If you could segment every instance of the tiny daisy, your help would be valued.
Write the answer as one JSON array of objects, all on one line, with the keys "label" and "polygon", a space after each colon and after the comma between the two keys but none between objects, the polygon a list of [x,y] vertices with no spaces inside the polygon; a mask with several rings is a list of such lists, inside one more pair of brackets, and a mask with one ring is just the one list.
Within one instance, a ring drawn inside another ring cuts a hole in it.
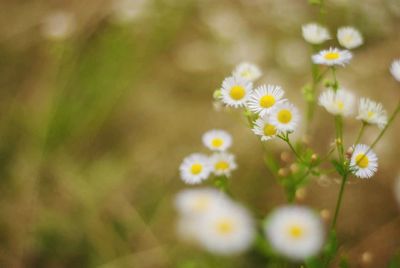
[{"label": "tiny daisy", "polygon": [[225,196],[219,191],[215,189],[211,188],[202,188],[200,189],[196,189],[184,190],[177,194],[175,200],[175,204],[176,208],[181,215],[191,216],[203,214],[209,212],[223,202],[225,202]]},{"label": "tiny daisy", "polygon": [[233,76],[237,77],[250,81],[254,81],[261,77],[261,72],[259,68],[255,65],[250,63],[244,62],[236,66],[233,72],[232,73]]},{"label": "tiny daisy", "polygon": [[383,129],[387,123],[387,116],[386,112],[383,108],[382,104],[380,103],[375,102],[369,99],[363,98],[361,98],[359,103],[359,107],[357,119],[361,120],[366,123],[369,124],[375,124],[381,129]]},{"label": "tiny daisy", "polygon": [[234,155],[229,153],[223,152],[221,153],[214,153],[210,158],[210,165],[212,166],[213,172],[216,176],[224,175],[228,177],[230,176],[231,172],[237,168],[237,164],[236,164]]},{"label": "tiny daisy", "polygon": [[324,228],[321,220],[318,215],[308,208],[299,206],[284,206],[273,211],[271,215],[267,218],[264,229],[271,246],[280,254],[294,260],[302,260],[317,255],[320,251],[324,242]]},{"label": "tiny daisy", "polygon": [[266,116],[258,118],[255,122],[254,124],[253,131],[256,135],[261,136],[261,140],[263,141],[267,141],[277,136],[277,129],[272,123],[271,125],[270,119],[268,115],[266,115]]},{"label": "tiny daisy", "polygon": [[195,153],[190,155],[185,158],[180,166],[180,172],[181,178],[185,183],[190,184],[197,184],[202,181],[207,179],[211,171],[211,168],[209,164],[209,160],[207,156],[199,153]]},{"label": "tiny daisy", "polygon": [[197,239],[201,246],[202,246],[210,252],[215,254],[224,255],[228,255],[240,253],[248,249],[252,244],[255,233],[253,222],[247,210],[240,206],[233,203],[221,205],[199,219]]},{"label": "tiny daisy", "polygon": [[350,92],[344,89],[338,89],[336,92],[332,89],[328,89],[321,94],[319,98],[319,105],[324,107],[330,114],[337,115],[348,116],[352,114],[355,100],[355,96]]},{"label": "tiny daisy", "polygon": [[282,98],[284,94],[284,92],[280,86],[268,85],[262,85],[254,90],[251,95],[247,103],[247,107],[253,112],[263,116],[269,112],[276,104],[282,102]]},{"label": "tiny daisy", "polygon": [[211,150],[216,151],[224,151],[228,149],[231,145],[232,143],[232,139],[231,135],[227,132],[223,130],[219,130],[215,129],[213,130],[207,131],[207,132],[203,134],[202,139],[204,145]]},{"label": "tiny daisy", "polygon": [[366,178],[370,178],[376,173],[378,166],[378,159],[376,155],[370,147],[366,145],[362,144],[358,144],[353,147],[353,151],[352,156],[350,162],[350,166],[355,169],[353,173],[356,177],[364,179]]},{"label": "tiny daisy", "polygon": [[312,57],[312,61],[316,64],[328,65],[329,66],[339,65],[343,66],[349,63],[352,58],[352,55],[350,51],[346,50],[340,50],[336,48],[329,48],[329,50],[323,50],[318,53],[313,55]]},{"label": "tiny daisy", "polygon": [[[271,110],[270,117],[270,121],[271,125],[275,126],[277,131],[286,132],[286,131],[290,132],[294,131],[297,125],[300,120],[300,117],[298,109],[292,104],[286,101],[278,104]],[[271,133],[273,132],[271,128]]]},{"label": "tiny daisy", "polygon": [[245,106],[246,102],[248,99],[252,90],[252,83],[244,79],[237,77],[228,77],[223,81],[221,91],[221,97],[223,102],[228,106],[234,107],[236,108]]},{"label": "tiny daisy", "polygon": [[396,80],[400,82],[400,59],[396,59],[398,60],[394,60],[391,65],[390,71],[393,76]]},{"label": "tiny daisy", "polygon": [[329,33],[328,29],[316,23],[308,23],[310,24],[303,25],[302,28],[302,33],[303,37],[308,43],[315,44],[320,44],[330,39],[331,37]]},{"label": "tiny daisy", "polygon": [[338,29],[337,33],[337,37],[340,44],[342,46],[348,49],[352,49],[361,46],[363,43],[363,38],[360,32],[356,29],[352,27],[342,27]]}]

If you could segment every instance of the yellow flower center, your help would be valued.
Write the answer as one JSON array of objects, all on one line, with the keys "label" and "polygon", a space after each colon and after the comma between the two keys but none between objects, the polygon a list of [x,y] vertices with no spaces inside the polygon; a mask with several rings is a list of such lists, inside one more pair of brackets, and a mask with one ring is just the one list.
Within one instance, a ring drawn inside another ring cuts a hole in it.
[{"label": "yellow flower center", "polygon": [[272,136],[276,134],[276,128],[275,126],[270,124],[267,124],[265,125],[263,130],[265,135],[268,136]]},{"label": "yellow flower center", "polygon": [[368,167],[369,161],[368,157],[365,154],[361,153],[362,154],[358,154],[355,159],[356,163],[360,168],[364,168]]},{"label": "yellow flower center", "polygon": [[195,201],[193,206],[195,211],[203,211],[209,206],[210,200],[207,196],[199,196]]},{"label": "yellow flower center", "polygon": [[375,114],[374,112],[370,111],[368,111],[367,116],[368,118],[372,118]]},{"label": "yellow flower center", "polygon": [[289,228],[289,233],[290,237],[295,238],[293,239],[298,239],[302,237],[304,235],[304,231],[301,227],[297,225],[294,225]]},{"label": "yellow flower center", "polygon": [[221,146],[222,146],[223,142],[224,141],[220,138],[214,138],[212,141],[212,146],[218,148]]},{"label": "yellow flower center", "polygon": [[339,100],[337,100],[336,103],[337,107],[339,110],[343,110],[344,109],[344,105],[343,101]]},{"label": "yellow flower center", "polygon": [[216,226],[217,230],[218,233],[224,235],[232,233],[234,230],[234,223],[229,219],[220,219],[222,220],[218,221]]},{"label": "yellow flower center", "polygon": [[230,89],[230,95],[232,99],[237,100],[241,100],[245,95],[245,90],[242,86],[236,85],[234,86]]},{"label": "yellow flower center", "polygon": [[325,59],[328,60],[335,60],[339,58],[340,56],[341,55],[337,52],[327,52],[324,56]]},{"label": "yellow flower center", "polygon": [[195,175],[199,174],[202,170],[203,168],[201,164],[195,163],[197,164],[193,164],[191,167],[191,172],[194,176]]},{"label": "yellow flower center", "polygon": [[260,106],[264,108],[268,108],[272,107],[275,103],[275,99],[274,96],[268,95],[266,95],[262,97],[259,102]]},{"label": "yellow flower center", "polygon": [[225,161],[220,161],[215,164],[215,169],[218,170],[225,170],[229,169],[229,163]]},{"label": "yellow flower center", "polygon": [[286,124],[290,122],[292,118],[292,114],[290,110],[286,109],[283,109],[278,112],[277,118],[280,123]]}]

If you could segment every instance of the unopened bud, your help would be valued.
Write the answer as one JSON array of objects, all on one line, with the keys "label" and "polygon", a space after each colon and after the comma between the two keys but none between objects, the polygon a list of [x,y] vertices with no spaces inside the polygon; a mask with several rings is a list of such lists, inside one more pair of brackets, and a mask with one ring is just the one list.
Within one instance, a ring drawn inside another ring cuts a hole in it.
[{"label": "unopened bud", "polygon": [[316,162],[318,160],[318,156],[315,152],[313,155],[312,153],[311,160],[312,162]]},{"label": "unopened bud", "polygon": [[302,201],[306,198],[307,194],[307,192],[305,188],[300,188],[296,190],[296,194],[295,194],[297,202],[298,201]]},{"label": "unopened bud", "polygon": [[280,168],[278,171],[278,176],[282,177],[286,177],[287,176],[289,172],[287,168]]},{"label": "unopened bud", "polygon": [[320,211],[320,215],[321,217],[324,221],[328,221],[330,219],[331,215],[330,211],[327,209],[323,209]]},{"label": "unopened bud", "polygon": [[290,165],[290,169],[292,173],[297,173],[299,171],[299,167],[298,164],[294,163]]},{"label": "unopened bud", "polygon": [[354,151],[354,148],[353,147],[349,147],[346,152],[347,159],[348,157],[350,159]]},{"label": "unopened bud", "polygon": [[361,255],[361,261],[365,264],[370,264],[372,262],[373,258],[373,254],[371,252],[367,251],[365,252]]},{"label": "unopened bud", "polygon": [[291,161],[291,156],[289,152],[285,151],[281,153],[280,157],[283,162],[287,162],[286,163]]},{"label": "unopened bud", "polygon": [[213,97],[215,100],[219,100],[221,98],[222,94],[220,89],[218,89],[213,92]]}]

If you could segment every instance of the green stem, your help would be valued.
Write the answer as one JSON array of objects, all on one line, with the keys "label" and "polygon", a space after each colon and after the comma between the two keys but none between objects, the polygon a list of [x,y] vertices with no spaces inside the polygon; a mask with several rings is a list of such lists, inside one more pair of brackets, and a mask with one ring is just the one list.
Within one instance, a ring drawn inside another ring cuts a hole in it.
[{"label": "green stem", "polygon": [[354,143],[355,145],[358,144],[361,139],[362,136],[364,132],[365,128],[367,124],[364,122],[363,122],[357,137]]},{"label": "green stem", "polygon": [[291,142],[290,141],[289,137],[289,133],[285,132],[287,133],[283,135],[285,136],[278,135],[279,138],[286,142],[292,151],[298,159],[300,162],[304,162],[303,161],[300,155],[295,149]]},{"label": "green stem", "polygon": [[343,121],[341,116],[335,116],[335,120],[336,138],[336,144],[338,152],[340,162],[343,164],[344,158],[343,138]]},{"label": "green stem", "polygon": [[331,230],[333,231],[335,230],[338,217],[341,206],[344,191],[348,176],[348,174],[347,172],[343,175],[340,189],[339,194],[336,205],[334,217],[332,223]]}]

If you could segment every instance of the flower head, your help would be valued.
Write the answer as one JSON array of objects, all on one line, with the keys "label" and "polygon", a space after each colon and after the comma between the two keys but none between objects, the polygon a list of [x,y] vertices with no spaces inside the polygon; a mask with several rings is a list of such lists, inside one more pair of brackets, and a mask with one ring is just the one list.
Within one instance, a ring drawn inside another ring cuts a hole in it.
[{"label": "flower head", "polygon": [[210,165],[212,166],[212,170],[214,174],[218,176],[223,175],[227,176],[228,178],[231,174],[231,172],[237,168],[237,164],[236,164],[234,155],[229,153],[223,152],[219,153],[214,153],[210,158]]},{"label": "flower head", "polygon": [[319,98],[319,105],[323,106],[328,112],[334,115],[348,116],[353,113],[353,109],[355,100],[355,96],[350,92],[344,89],[338,89],[336,92],[332,89],[328,89],[321,94]]},{"label": "flower head", "polygon": [[185,190],[178,193],[175,199],[175,204],[176,208],[181,215],[188,216],[196,216],[201,215],[210,211],[221,204],[221,203],[225,202],[225,198],[223,194],[219,191],[215,189],[211,188],[203,188],[199,189],[195,189]]},{"label": "flower head", "polygon": [[76,28],[76,19],[74,14],[64,11],[55,11],[44,18],[43,23],[41,29],[42,34],[47,38],[54,40],[63,40],[67,38],[72,35]]},{"label": "flower head", "polygon": [[255,65],[251,63],[243,62],[238,65],[237,65],[232,73],[233,76],[250,81],[254,81],[261,77],[261,71],[258,66]]},{"label": "flower head", "polygon": [[236,254],[244,251],[250,247],[253,241],[255,235],[253,222],[247,210],[237,204],[231,202],[229,203],[221,204],[213,210],[201,217],[198,222],[197,237],[199,244],[212,253],[222,255],[227,255]]},{"label": "flower head", "polygon": [[329,33],[328,29],[316,23],[308,23],[310,24],[303,25],[302,28],[302,34],[304,39],[308,42],[312,44],[320,44],[330,39],[331,37]]},{"label": "flower head", "polygon": [[221,93],[221,97],[223,102],[228,106],[235,107],[244,107],[248,99],[252,90],[252,83],[242,78],[233,76],[234,77],[229,77],[224,80],[222,84]]},{"label": "flower head", "polygon": [[231,135],[227,132],[223,130],[221,130],[213,129],[203,134],[202,139],[204,145],[208,148],[213,151],[224,151],[228,149],[231,145],[232,143],[232,139]]},{"label": "flower head", "polygon": [[181,178],[185,183],[190,184],[198,184],[202,181],[207,179],[211,171],[211,167],[210,166],[208,157],[205,154],[195,153],[190,155],[185,158],[180,166],[180,174]]},{"label": "flower head", "polygon": [[278,131],[276,127],[270,122],[270,118],[268,115],[264,115],[266,116],[260,117],[255,121],[252,131],[257,135],[260,136],[262,141],[266,141],[271,139],[275,137],[278,133]]},{"label": "flower head", "polygon": [[287,101],[286,101],[276,105],[271,111],[270,116],[270,121],[271,125],[275,126],[277,131],[284,132],[289,131],[287,132],[291,132],[294,131],[297,126],[298,122],[300,121],[300,117],[298,109],[292,104]]},{"label": "flower head", "polygon": [[284,92],[280,86],[268,85],[262,85],[254,90],[251,95],[247,103],[248,109],[255,113],[260,114],[258,115],[263,116],[266,114],[277,104],[283,101],[282,96],[283,98]]},{"label": "flower head", "polygon": [[350,51],[346,50],[340,50],[337,48],[330,48],[327,50],[323,50],[318,53],[313,55],[312,57],[312,61],[316,64],[326,65],[331,66],[337,65],[344,66],[349,63],[352,58],[352,55]]},{"label": "flower head", "polygon": [[380,103],[375,102],[369,99],[363,98],[360,99],[360,100],[357,119],[361,120],[366,123],[369,124],[374,124],[378,126],[379,128],[383,129],[387,123],[387,116],[386,112],[383,108],[382,104]]},{"label": "flower head", "polygon": [[353,173],[356,177],[364,179],[372,177],[376,172],[378,167],[378,159],[376,155],[370,147],[366,145],[362,144],[358,144],[353,147],[353,151],[350,162],[350,166],[354,169]]},{"label": "flower head", "polygon": [[319,253],[323,245],[324,239],[324,227],[318,215],[308,208],[294,205],[295,206],[285,206],[277,209],[268,217],[264,228],[268,239],[274,249],[282,255],[294,260],[302,260],[314,256]]},{"label": "flower head", "polygon": [[363,43],[363,38],[360,32],[356,29],[352,27],[342,27],[338,29],[337,36],[340,45],[348,49],[352,49],[361,46]]},{"label": "flower head", "polygon": [[400,82],[400,59],[396,59],[398,60],[394,60],[391,65],[390,71],[393,76],[396,80]]}]

